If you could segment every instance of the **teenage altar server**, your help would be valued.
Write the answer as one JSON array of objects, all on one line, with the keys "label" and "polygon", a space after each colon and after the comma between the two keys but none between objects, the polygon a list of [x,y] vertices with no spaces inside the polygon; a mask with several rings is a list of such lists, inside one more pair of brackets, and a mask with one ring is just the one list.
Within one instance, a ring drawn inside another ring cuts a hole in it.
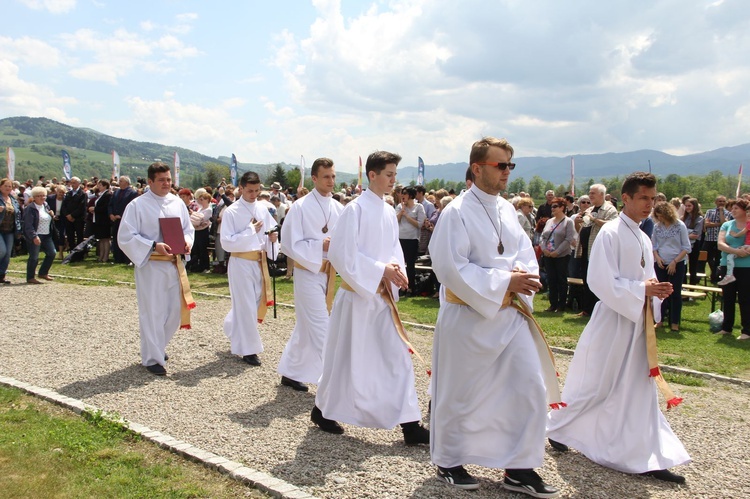
[{"label": "teenage altar server", "polygon": [[336,177],[333,161],[327,158],[318,158],[312,163],[311,172],[314,189],[294,203],[285,218],[281,234],[281,251],[294,261],[294,296],[296,324],[282,355],[277,371],[282,376],[281,384],[299,391],[308,391],[307,383],[317,383],[322,373],[322,355],[329,324],[329,317],[335,290],[335,270],[327,259],[330,236],[344,207],[332,197]]},{"label": "teenage altar server", "polygon": [[273,305],[267,261],[267,256],[275,260],[275,243],[278,239],[275,220],[264,205],[256,201],[261,189],[261,182],[257,173],[249,171],[243,174],[240,180],[241,197],[225,210],[222,216],[221,243],[225,251],[231,252],[227,272],[232,304],[231,308],[224,321],[224,331],[230,342],[232,353],[241,357],[243,361],[253,366],[262,365],[258,355],[264,350],[257,325],[263,321],[268,305]]},{"label": "teenage altar server", "polygon": [[622,472],[647,475],[662,480],[684,484],[684,477],[672,473],[668,468],[689,462],[690,458],[682,444],[673,432],[658,406],[657,387],[665,394],[669,407],[679,404],[681,400],[673,395],[658,370],[653,310],[658,315],[659,305],[653,306],[651,296],[662,300],[672,293],[670,282],[659,283],[655,277],[651,241],[639,229],[639,222],[650,215],[656,193],[656,178],[650,173],[638,172],[628,176],[622,186],[623,211],[617,218],[603,227],[593,246],[588,272],[591,289],[600,299],[589,322],[581,335],[568,371],[563,393],[568,409],[551,413],[548,422],[548,436],[553,447],[563,452],[571,445],[596,463]]},{"label": "teenage altar server", "polygon": [[506,189],[512,168],[513,149],[505,139],[486,137],[473,144],[470,155],[473,185],[444,209],[436,226],[429,247],[433,269],[441,285],[441,305],[435,330],[433,350],[431,433],[431,459],[438,467],[437,476],[452,486],[475,490],[480,484],[462,466],[468,464],[505,469],[504,488],[541,497],[555,497],[557,489],[545,483],[533,469],[542,466],[545,446],[545,426],[548,403],[560,407],[559,393],[552,356],[541,333],[531,316],[534,295],[540,288],[537,260],[529,239],[518,222],[514,206],[497,194]]},{"label": "teenage altar server", "polygon": [[[128,204],[124,212],[117,235],[119,247],[134,264],[137,302],[138,302],[140,338],[142,363],[154,375],[166,375],[166,347],[178,328],[190,328],[190,309],[195,307],[184,266],[178,252],[189,254],[194,238],[194,230],[185,204],[176,196],[170,192],[172,183],[169,165],[158,162],[150,165],[148,169],[148,191]],[[160,218],[177,218],[186,243],[184,248],[172,248],[165,243],[160,224]]]},{"label": "teenage altar server", "polygon": [[310,419],[323,430],[332,433],[344,433],[337,421],[364,427],[388,429],[401,424],[405,441],[408,445],[429,443],[429,431],[420,424],[421,414],[416,393],[409,345],[399,318],[395,303],[398,299],[398,288],[406,289],[409,281],[404,273],[404,258],[398,238],[398,225],[394,209],[384,201],[384,196],[391,191],[395,183],[397,166],[401,159],[399,155],[379,150],[369,156],[366,163],[366,172],[369,183],[368,189],[345,207],[332,234],[328,254],[329,260],[341,277],[342,282],[334,301],[323,359],[323,371]]}]

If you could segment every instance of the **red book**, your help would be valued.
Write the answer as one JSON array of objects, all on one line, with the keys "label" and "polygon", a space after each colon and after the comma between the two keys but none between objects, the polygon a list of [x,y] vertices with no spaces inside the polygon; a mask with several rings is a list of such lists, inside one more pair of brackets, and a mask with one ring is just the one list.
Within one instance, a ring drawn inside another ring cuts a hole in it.
[{"label": "red book", "polygon": [[172,254],[185,254],[185,240],[180,217],[168,217],[166,218],[160,218],[159,223],[163,238],[163,242],[169,246]]}]

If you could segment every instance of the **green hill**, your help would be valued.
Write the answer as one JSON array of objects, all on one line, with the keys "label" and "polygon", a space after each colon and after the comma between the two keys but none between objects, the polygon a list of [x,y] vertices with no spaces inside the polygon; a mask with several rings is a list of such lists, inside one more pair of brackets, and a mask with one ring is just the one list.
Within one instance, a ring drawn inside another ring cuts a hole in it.
[{"label": "green hill", "polygon": [[[0,120],[0,146],[13,148],[16,158],[15,180],[37,179],[41,175],[51,178],[63,178],[63,165],[61,151],[65,150],[70,154],[73,175],[83,178],[93,177],[109,178],[112,171],[112,150],[116,150],[120,158],[121,174],[129,175],[133,181],[138,177],[146,177],[147,166],[158,159],[172,165],[174,151],[179,154],[181,167],[180,182],[183,186],[196,187],[202,185],[213,174],[229,178],[229,157],[214,158],[185,148],[118,138],[107,135],[88,128],[76,128],[45,118],[11,117]],[[247,170],[256,171],[264,180],[270,176],[276,164],[240,163],[240,174]],[[0,160],[0,177],[7,173],[6,154]],[[281,163],[286,171],[296,167]]]}]

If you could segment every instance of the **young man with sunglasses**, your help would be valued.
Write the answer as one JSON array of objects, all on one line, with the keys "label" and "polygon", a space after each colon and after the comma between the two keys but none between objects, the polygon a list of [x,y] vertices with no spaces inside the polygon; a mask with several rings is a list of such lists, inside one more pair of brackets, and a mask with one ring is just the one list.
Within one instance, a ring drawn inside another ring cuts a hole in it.
[{"label": "young man with sunglasses", "polygon": [[433,351],[431,433],[431,457],[440,479],[453,486],[469,490],[479,488],[479,483],[462,466],[468,464],[505,469],[503,487],[538,497],[556,497],[559,491],[546,483],[533,469],[542,465],[544,458],[548,390],[558,392],[550,398],[560,400],[554,366],[547,350],[541,356],[538,346],[544,342],[537,331],[532,332],[528,316],[533,306],[533,296],[540,288],[537,259],[529,239],[518,222],[512,205],[498,194],[505,190],[515,164],[511,162],[514,150],[505,139],[486,137],[472,145],[470,164],[474,178],[473,186],[444,209],[432,237],[429,248],[435,274],[442,284],[440,294],[441,307],[434,334]]}]

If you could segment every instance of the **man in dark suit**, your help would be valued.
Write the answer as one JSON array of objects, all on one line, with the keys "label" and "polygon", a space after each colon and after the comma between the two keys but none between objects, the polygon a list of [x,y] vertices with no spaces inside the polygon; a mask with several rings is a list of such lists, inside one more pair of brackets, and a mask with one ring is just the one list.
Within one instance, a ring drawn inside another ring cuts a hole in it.
[{"label": "man in dark suit", "polygon": [[61,214],[66,220],[66,233],[70,251],[83,241],[83,237],[84,227],[88,197],[81,187],[81,183],[79,177],[72,177],[70,183],[71,189],[64,197],[61,210]]},{"label": "man in dark suit", "polygon": [[117,239],[121,219],[127,205],[138,196],[137,191],[131,187],[131,182],[128,176],[121,176],[119,179],[119,189],[115,191],[109,203],[108,210],[109,217],[112,222],[112,250],[115,263],[122,263],[127,264],[131,262],[125,254],[119,247]]}]

